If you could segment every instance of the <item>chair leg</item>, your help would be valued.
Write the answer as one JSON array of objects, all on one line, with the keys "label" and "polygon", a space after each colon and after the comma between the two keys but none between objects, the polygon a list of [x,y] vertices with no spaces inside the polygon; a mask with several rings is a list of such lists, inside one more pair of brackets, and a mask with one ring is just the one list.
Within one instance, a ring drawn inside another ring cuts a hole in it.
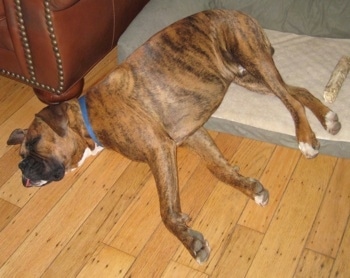
[{"label": "chair leg", "polygon": [[71,87],[66,91],[60,94],[57,94],[39,89],[35,88],[33,88],[34,91],[39,100],[45,103],[46,104],[54,104],[62,102],[70,99],[75,98],[80,96],[83,90],[84,84],[84,80],[83,78],[77,82]]}]

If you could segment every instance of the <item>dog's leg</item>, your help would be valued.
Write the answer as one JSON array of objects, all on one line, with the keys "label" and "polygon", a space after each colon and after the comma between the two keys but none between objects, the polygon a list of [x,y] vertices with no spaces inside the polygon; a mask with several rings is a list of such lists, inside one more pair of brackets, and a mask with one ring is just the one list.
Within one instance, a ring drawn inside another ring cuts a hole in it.
[{"label": "dog's leg", "polygon": [[238,167],[230,165],[228,161],[224,157],[210,136],[204,128],[201,128],[188,138],[187,138],[184,144],[193,150],[203,158],[209,170],[220,180],[236,188],[241,191],[256,202],[258,205],[265,206],[268,202],[269,196],[268,192],[258,180],[240,175],[238,172]]},{"label": "dog's leg", "polygon": [[189,219],[189,217],[181,212],[178,183],[178,179],[176,157],[176,144],[170,138],[164,138],[152,151],[152,155],[149,159],[149,164],[154,175],[157,186],[160,204],[161,216],[164,223],[168,230],[174,234],[183,244],[188,250],[192,256],[196,259],[198,263],[204,263],[209,258],[210,250],[208,243],[200,232],[191,229],[185,224]]},{"label": "dog's leg", "polygon": [[341,128],[341,125],[338,119],[338,115],[322,103],[319,99],[315,97],[307,90],[303,88],[295,87],[288,84],[288,90],[291,95],[305,106],[309,108],[318,119],[326,131],[333,135],[337,134]]},{"label": "dog's leg", "polygon": [[304,107],[304,102],[301,98],[297,98],[294,93],[290,93],[290,87],[283,80],[275,66],[272,58],[267,55],[261,57],[247,67],[247,70],[243,76],[235,76],[233,79],[234,82],[250,90],[258,92],[269,93],[274,93],[282,102],[289,111],[294,121],[295,125],[297,141],[299,142],[299,148],[306,158],[312,158],[317,155],[320,145],[316,137],[309,124]]},{"label": "dog's leg", "polygon": [[265,65],[265,70],[261,78],[266,82],[268,87],[270,87],[272,91],[283,103],[289,111],[294,121],[297,139],[299,143],[299,148],[304,155],[308,158],[312,158],[317,156],[320,145],[314,133],[311,128],[307,118],[303,104],[296,99],[289,93],[288,89],[288,85],[284,83],[277,70],[273,63],[272,59],[271,57],[271,62],[267,65]]},{"label": "dog's leg", "polygon": [[[272,57],[273,53],[273,49],[265,33],[259,26],[255,20],[251,19],[246,19],[240,22],[242,28],[235,31],[231,39],[228,37],[227,45],[236,46],[235,40],[240,42],[239,46],[233,49],[231,61],[237,71],[232,71],[233,75],[233,81],[245,86],[245,81],[249,82],[247,87],[251,88],[262,83],[265,91],[267,89],[278,97],[289,111],[294,121],[296,137],[299,143],[299,148],[306,157],[311,158],[318,154],[319,144],[311,128],[307,119],[303,104],[292,96],[288,90],[288,86],[283,80],[275,65]],[[254,35],[248,36],[241,31],[251,30]],[[241,68],[246,69],[241,71]],[[257,87],[255,90],[259,90]]]}]

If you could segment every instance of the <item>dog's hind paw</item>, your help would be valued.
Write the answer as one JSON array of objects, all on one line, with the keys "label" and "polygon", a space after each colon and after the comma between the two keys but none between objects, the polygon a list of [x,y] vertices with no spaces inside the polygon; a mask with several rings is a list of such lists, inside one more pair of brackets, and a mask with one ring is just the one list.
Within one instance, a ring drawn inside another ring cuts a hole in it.
[{"label": "dog's hind paw", "polygon": [[190,229],[188,231],[191,236],[192,236],[194,240],[192,246],[192,254],[195,259],[196,259],[197,263],[201,264],[205,263],[208,259],[210,254],[210,248],[208,243],[200,232]]},{"label": "dog's hind paw", "polygon": [[330,134],[334,135],[338,133],[339,132],[341,128],[341,124],[339,121],[338,117],[336,113],[332,111],[330,111],[326,114],[325,119],[325,123],[326,129]]}]

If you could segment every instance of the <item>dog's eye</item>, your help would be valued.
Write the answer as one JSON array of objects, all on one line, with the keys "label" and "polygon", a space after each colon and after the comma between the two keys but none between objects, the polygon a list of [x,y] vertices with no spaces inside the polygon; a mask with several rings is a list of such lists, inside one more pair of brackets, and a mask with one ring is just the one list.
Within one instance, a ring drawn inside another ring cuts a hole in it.
[{"label": "dog's eye", "polygon": [[29,140],[25,143],[26,147],[26,149],[30,152],[34,150],[34,148],[41,138],[41,136],[38,136],[34,138],[30,140]]}]

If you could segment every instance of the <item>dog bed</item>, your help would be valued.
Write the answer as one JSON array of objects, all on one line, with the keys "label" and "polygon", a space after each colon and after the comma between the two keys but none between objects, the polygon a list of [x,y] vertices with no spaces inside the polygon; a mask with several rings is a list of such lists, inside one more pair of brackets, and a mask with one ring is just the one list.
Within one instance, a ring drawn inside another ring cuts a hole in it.
[{"label": "dog bed", "polygon": [[[279,99],[272,95],[263,95],[249,91],[232,83],[221,105],[206,124],[206,128],[294,148],[299,148],[295,138],[295,130],[293,121],[288,111]],[[265,29],[268,36],[275,50],[274,59],[278,69],[286,82],[293,85],[307,88],[310,92],[323,101],[323,91],[337,63],[343,55],[350,55],[350,39],[329,38],[315,37]],[[151,0],[122,36],[118,45],[118,58],[121,63],[133,50],[153,34],[178,19],[205,9],[216,8],[211,4],[218,1],[178,1]],[[326,104],[338,115],[342,125],[341,131],[335,136],[328,134],[310,111],[306,109],[307,114],[310,124],[321,144],[320,153],[341,157],[350,158],[350,73],[342,86],[337,98],[333,104]]]},{"label": "dog bed", "polygon": [[[294,122],[288,111],[279,99],[273,95],[262,95],[247,90],[232,83],[221,105],[208,122],[207,128],[217,130],[255,139],[295,148],[299,147],[295,138]],[[275,50],[274,60],[277,67],[286,83],[306,88],[315,96],[324,102],[323,97],[323,91],[335,67],[342,55],[350,54],[350,39],[333,39],[313,37],[280,32],[269,30],[265,30]],[[347,76],[334,103],[326,105],[338,114],[342,127],[341,131],[335,137],[326,132],[313,114],[307,108],[306,111],[310,124],[321,144],[320,153],[350,158],[350,75]]]}]

